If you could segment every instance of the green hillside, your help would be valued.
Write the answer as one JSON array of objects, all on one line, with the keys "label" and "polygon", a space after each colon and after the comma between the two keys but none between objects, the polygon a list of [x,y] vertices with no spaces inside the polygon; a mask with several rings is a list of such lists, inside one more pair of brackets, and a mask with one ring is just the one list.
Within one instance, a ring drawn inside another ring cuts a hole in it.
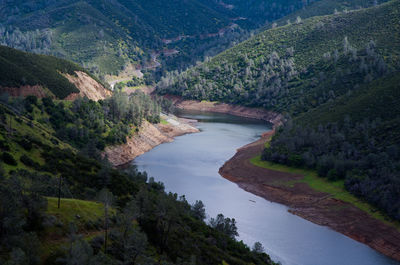
[{"label": "green hillside", "polygon": [[61,74],[68,74],[75,75],[75,71],[85,71],[83,68],[75,64],[52,56],[38,55],[19,51],[8,47],[0,46],[0,86],[7,87],[18,87],[26,85],[39,85],[50,91],[55,96],[60,99],[62,99],[73,93],[80,93],[77,87],[68,81],[68,79]]},{"label": "green hillside", "polygon": [[399,1],[392,1],[377,7],[335,15],[310,18],[299,23],[268,30],[222,53],[208,61],[179,75],[169,75],[158,84],[159,93],[171,93],[193,99],[219,101],[252,106],[260,106],[281,112],[298,113],[316,106],[353,88],[364,81],[399,68],[400,42],[399,35]]},{"label": "green hillside", "polygon": [[161,52],[165,49],[176,49],[178,53],[160,59],[164,70],[184,69],[207,56],[212,56],[249,37],[249,31],[257,28],[267,21],[273,21],[304,7],[309,3],[298,0],[272,1],[259,0],[250,5],[245,1],[227,1],[224,5],[221,1],[205,0],[144,1],[140,0],[96,1],[92,0],[82,1],[77,0],[47,1],[19,1],[4,2],[0,4],[0,43],[14,48],[37,53],[51,54],[76,62],[98,75],[115,74],[122,70],[126,63],[132,63],[138,66],[145,67],[152,63],[151,53]]},{"label": "green hillside", "polygon": [[303,8],[295,11],[284,17],[273,22],[279,26],[286,25],[290,20],[290,23],[296,23],[297,18],[299,17],[302,19],[304,19],[316,16],[330,15],[335,13],[345,13],[354,10],[375,6],[382,3],[389,1],[387,0],[354,0],[350,1],[344,0],[337,0],[333,1],[327,0],[322,0],[318,1],[313,1]]},{"label": "green hillside", "polygon": [[195,0],[187,1],[109,1],[80,1],[76,0],[51,2],[41,1],[18,1],[3,3],[0,9],[3,15],[0,23],[4,24],[0,32],[0,36],[4,38],[1,42],[13,47],[30,51],[53,54],[57,56],[70,59],[100,74],[109,73],[115,73],[121,70],[128,61],[138,64],[150,62],[150,54],[152,50],[163,50],[162,38],[173,38],[183,35],[193,35],[213,33],[230,24],[229,17],[225,14],[221,14]]},{"label": "green hillside", "polygon": [[[148,96],[138,93],[129,97],[116,91],[111,98],[98,102],[82,99],[72,102],[54,101],[49,98],[37,99],[32,96],[23,99],[0,96],[0,225],[2,229],[0,235],[0,264],[71,264],[118,264],[129,261],[138,264],[179,264],[193,262],[197,264],[275,264],[267,254],[250,250],[243,242],[238,242],[235,238],[238,234],[235,220],[220,215],[213,226],[206,225],[204,205],[200,202],[190,205],[184,198],[164,191],[164,185],[133,168],[116,170],[98,155],[105,145],[122,143],[127,135],[136,133],[143,118],[156,123],[160,111],[157,104]],[[58,195],[62,198],[58,207]]]},{"label": "green hillside", "polygon": [[[392,218],[400,220],[398,175],[400,147],[399,81],[400,59],[400,1],[394,0],[374,7],[354,11],[314,17],[265,31],[203,63],[180,74],[171,74],[162,79],[158,86],[158,93],[179,95],[189,99],[219,101],[236,104],[260,107],[286,114],[291,117],[277,133],[263,153],[262,159],[294,167],[301,167],[316,170],[319,176],[336,181],[343,181],[347,190],[379,208]],[[311,5],[322,7],[329,2],[320,1]],[[306,12],[307,8],[298,12]]]}]

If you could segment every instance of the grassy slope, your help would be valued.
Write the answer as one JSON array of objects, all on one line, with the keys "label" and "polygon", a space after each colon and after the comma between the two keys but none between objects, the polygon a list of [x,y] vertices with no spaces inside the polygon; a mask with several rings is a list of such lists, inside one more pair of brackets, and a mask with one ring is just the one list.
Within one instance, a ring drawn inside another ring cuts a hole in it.
[{"label": "grassy slope", "polygon": [[383,212],[359,198],[358,198],[350,193],[345,189],[343,180],[333,181],[328,181],[325,179],[318,177],[317,171],[304,169],[289,167],[284,165],[272,163],[267,161],[262,161],[260,156],[256,156],[249,161],[256,166],[272,170],[290,173],[300,174],[304,176],[302,180],[296,181],[283,182],[277,183],[278,185],[287,186],[287,185],[291,186],[298,182],[305,183],[311,188],[317,191],[330,194],[333,198],[347,202],[365,212],[371,216],[377,219],[386,223],[395,226],[400,232],[400,222],[396,221],[391,221]]},{"label": "grassy slope", "polygon": [[62,199],[60,205],[60,209],[58,209],[58,199],[53,197],[48,197],[48,207],[46,213],[57,217],[63,224],[67,226],[70,222],[76,222],[77,218],[77,214],[79,216],[78,225],[81,223],[83,224],[90,221],[93,222],[97,221],[97,219],[104,217],[104,212],[103,205],[97,202],[87,201],[72,199]]},{"label": "grassy slope", "polygon": [[[94,236],[103,234],[101,225],[104,217],[104,212],[103,205],[100,203],[89,201],[70,199],[61,199],[60,208],[58,210],[58,198],[48,197],[47,200],[48,204],[46,214],[57,218],[58,225],[47,228],[44,232],[44,237],[41,241],[41,260],[43,261],[47,259],[51,256],[62,250],[63,247],[67,247],[69,237],[65,235],[70,232],[70,224],[73,223],[77,226],[78,231],[81,232],[86,240],[91,240]],[[93,224],[95,223],[100,224],[99,228],[88,228],[88,224]]]},{"label": "grassy slope", "polygon": [[[45,123],[41,123],[37,121],[33,121],[33,127],[30,126],[28,119],[18,115],[12,114],[4,106],[0,105],[0,108],[5,111],[4,117],[7,125],[0,124],[0,141],[4,141],[8,145],[11,153],[17,162],[16,166],[6,164],[2,161],[0,161],[0,165],[8,172],[12,170],[23,169],[31,171],[35,171],[32,168],[27,166],[20,161],[21,156],[26,155],[32,159],[35,162],[41,165],[45,164],[44,158],[41,156],[44,146],[64,148],[72,149],[70,145],[60,141],[53,136],[54,131],[51,127]],[[34,144],[31,150],[24,149],[18,142],[23,139],[29,139],[29,141],[34,142],[41,143],[40,145]],[[46,119],[48,115],[42,115],[40,111],[35,107],[34,112],[37,120]],[[11,125],[13,132],[10,134],[8,130],[10,122],[11,118]],[[54,140],[57,140],[58,144],[53,143]]]}]

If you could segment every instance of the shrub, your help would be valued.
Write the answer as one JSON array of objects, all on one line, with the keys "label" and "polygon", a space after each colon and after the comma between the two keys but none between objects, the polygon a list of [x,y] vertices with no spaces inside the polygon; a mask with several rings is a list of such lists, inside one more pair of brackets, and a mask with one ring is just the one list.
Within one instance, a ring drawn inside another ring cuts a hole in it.
[{"label": "shrub", "polygon": [[32,142],[26,139],[22,139],[21,141],[18,141],[18,144],[26,150],[29,151],[32,149]]},{"label": "shrub", "polygon": [[24,154],[20,157],[20,161],[27,166],[37,169],[40,168],[40,165],[32,160],[31,158]]},{"label": "shrub", "polygon": [[15,166],[17,165],[17,162],[11,154],[7,152],[4,152],[2,156],[2,158],[4,162],[4,163]]}]

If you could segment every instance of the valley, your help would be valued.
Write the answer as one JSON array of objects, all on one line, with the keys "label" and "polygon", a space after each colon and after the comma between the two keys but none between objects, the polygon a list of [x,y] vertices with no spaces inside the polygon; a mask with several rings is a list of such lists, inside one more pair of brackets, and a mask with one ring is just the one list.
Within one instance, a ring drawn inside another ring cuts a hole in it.
[{"label": "valley", "polygon": [[261,265],[295,265],[400,264],[400,0],[172,0],[95,0],[27,1],[0,1],[0,265]]}]

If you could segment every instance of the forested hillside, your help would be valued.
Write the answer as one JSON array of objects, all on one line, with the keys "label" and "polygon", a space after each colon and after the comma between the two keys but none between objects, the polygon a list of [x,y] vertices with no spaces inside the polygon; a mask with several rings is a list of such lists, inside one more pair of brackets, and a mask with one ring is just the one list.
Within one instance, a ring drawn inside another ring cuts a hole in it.
[{"label": "forested hillside", "polygon": [[185,98],[204,100],[220,101],[251,106],[261,106],[271,110],[296,114],[317,106],[362,84],[399,68],[400,42],[399,35],[399,1],[392,1],[377,7],[329,16],[316,17],[263,32],[245,42],[238,45],[199,65],[180,74],[173,73],[163,79],[158,85],[158,92],[181,95]]},{"label": "forested hillside", "polygon": [[[50,99],[37,100],[33,97],[27,97],[23,102],[1,99],[0,114],[0,147],[1,151],[0,166],[0,227],[0,264],[118,264],[130,262],[137,264],[179,264],[193,262],[197,264],[220,264],[224,262],[231,264],[274,264],[267,255],[250,248],[234,239],[238,232],[235,220],[221,215],[214,219],[210,226],[206,225],[204,205],[199,201],[191,205],[182,197],[164,191],[164,185],[131,168],[124,171],[113,169],[104,161],[98,160],[86,149],[76,149],[58,138],[53,128],[57,122],[64,123],[58,113],[65,111],[74,113],[78,105],[82,108],[100,103],[92,102],[76,103],[67,110],[63,103],[54,104]],[[91,121],[88,117],[81,116],[82,126]],[[57,195],[62,197],[58,205]],[[76,146],[70,139],[64,139]]]},{"label": "forested hillside", "polygon": [[343,0],[337,0],[333,1],[325,0],[321,0],[317,1],[309,1],[309,4],[303,8],[290,13],[290,14],[271,23],[267,26],[278,26],[285,25],[289,23],[296,23],[296,20],[300,19],[304,19],[316,16],[328,15],[342,13],[346,13],[354,10],[376,6],[380,4],[389,1],[387,0],[353,0],[349,1]]},{"label": "forested hillside", "polygon": [[[223,53],[181,74],[170,74],[158,84],[158,92],[180,95],[189,99],[220,101],[236,104],[261,107],[279,112],[288,114],[288,121],[277,133],[263,153],[263,159],[292,166],[316,169],[319,175],[335,181],[343,181],[347,190],[377,206],[394,219],[400,219],[398,155],[400,149],[398,100],[400,60],[400,1],[395,0],[366,9],[348,12],[338,12],[332,15],[316,17],[304,20],[299,19],[287,25],[267,30]],[[323,1],[314,4],[322,5]]]},{"label": "forested hillside", "polygon": [[[219,215],[207,222],[203,203],[199,201],[190,205],[183,196],[165,192],[164,185],[131,167],[122,170],[114,169],[100,153],[106,146],[124,143],[126,139],[140,131],[142,122],[159,123],[161,107],[165,104],[162,99],[154,99],[139,91],[128,94],[116,89],[110,97],[97,102],[84,98],[78,98],[74,101],[53,100],[50,96],[39,99],[34,96],[9,98],[7,94],[0,94],[0,264],[66,264],[216,264],[275,264],[259,245],[252,249],[235,239],[238,234],[235,219]],[[9,85],[19,85],[18,81],[27,75],[26,82],[48,83],[46,78],[60,71],[68,72],[76,69],[74,64],[52,57],[35,55],[4,48],[6,52],[2,53],[4,72],[10,69],[16,71],[13,80],[1,75],[5,82],[16,82]],[[60,95],[66,94],[63,89],[69,90],[61,84],[56,86]]]},{"label": "forested hillside", "polygon": [[[211,0],[169,1],[129,1],[125,0],[115,1],[92,1],[65,0],[61,1],[18,1],[4,2],[0,4],[0,44],[32,52],[50,54],[72,60],[99,75],[115,73],[122,70],[126,63],[132,63],[143,68],[152,66],[154,55],[161,55],[160,61],[167,70],[183,69],[206,56],[212,56],[237,43],[248,38],[250,30],[256,29],[267,21],[273,21],[307,5],[308,1],[290,0],[284,2],[263,0],[251,5],[233,1],[225,3]],[[167,53],[173,51],[172,55]]]},{"label": "forested hillside", "polygon": [[[34,86],[38,85],[50,91],[50,96],[55,96],[56,98],[63,99],[73,93],[79,93],[79,89],[66,78],[63,74],[76,75],[75,71],[87,72],[83,68],[74,63],[51,56],[39,55],[19,51],[8,47],[0,46],[0,87],[18,88],[24,86]],[[100,82],[97,78],[91,75],[91,78]]]}]

